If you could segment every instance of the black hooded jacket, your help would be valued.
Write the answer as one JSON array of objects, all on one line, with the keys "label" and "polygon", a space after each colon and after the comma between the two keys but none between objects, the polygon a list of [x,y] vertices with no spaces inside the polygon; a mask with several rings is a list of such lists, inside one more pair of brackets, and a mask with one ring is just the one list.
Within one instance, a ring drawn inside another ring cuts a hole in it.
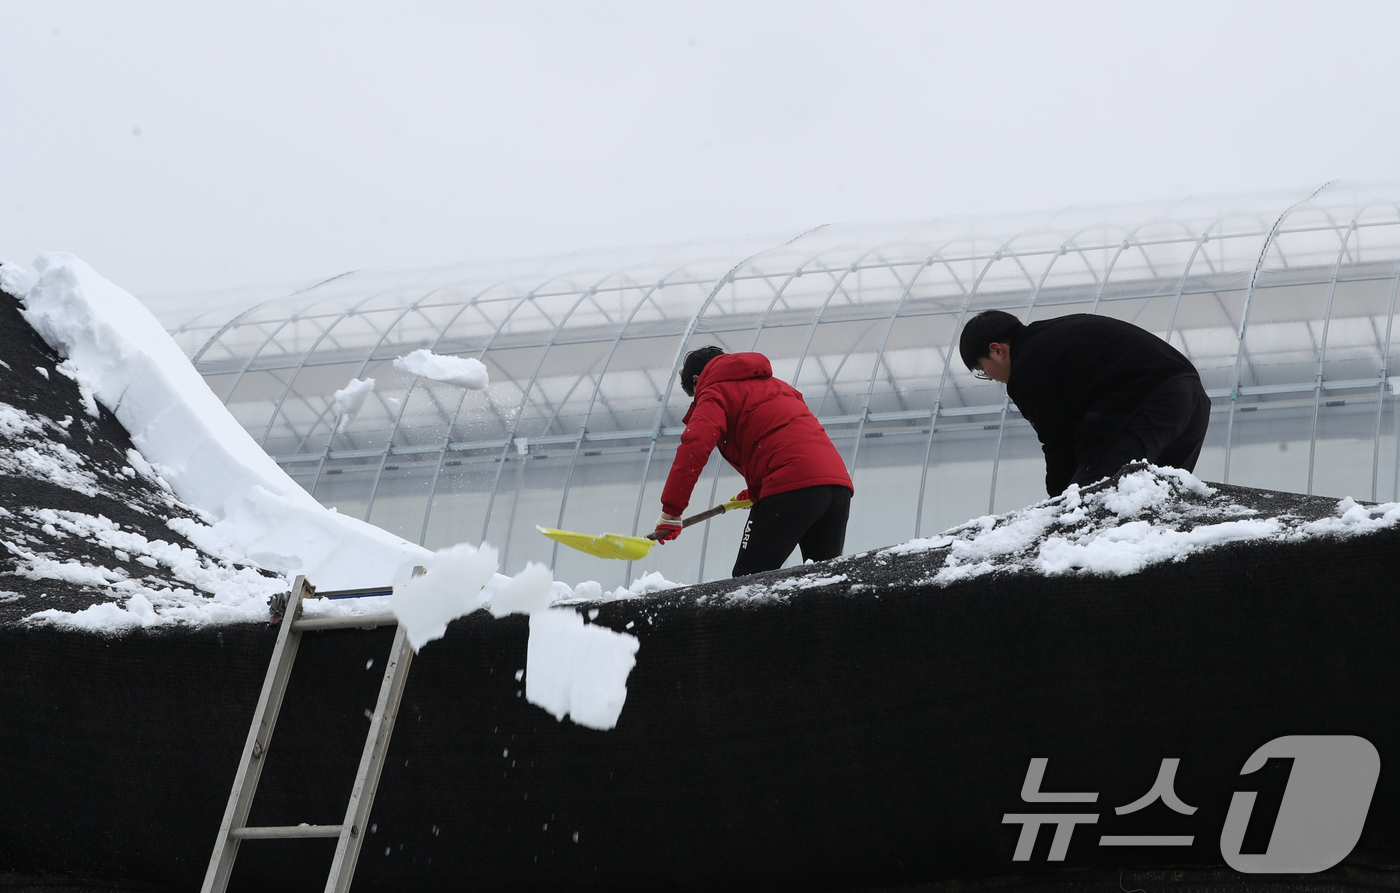
[{"label": "black hooded jacket", "polygon": [[1074,314],[1028,324],[1011,337],[1008,395],[1036,431],[1046,457],[1046,489],[1052,496],[1064,491],[1080,464],[1091,464],[1128,419],[1166,379],[1198,372],[1186,357],[1161,338],[1127,322],[1088,314]]}]

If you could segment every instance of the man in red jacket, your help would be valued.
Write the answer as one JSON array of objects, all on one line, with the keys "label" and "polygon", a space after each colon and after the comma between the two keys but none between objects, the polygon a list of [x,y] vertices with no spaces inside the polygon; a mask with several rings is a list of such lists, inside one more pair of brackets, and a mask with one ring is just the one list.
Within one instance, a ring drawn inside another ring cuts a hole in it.
[{"label": "man in red jacket", "polygon": [[769,359],[758,353],[726,354],[716,346],[688,352],[680,373],[681,388],[694,399],[684,419],[686,426],[662,495],[662,510],[654,538],[663,543],[680,536],[681,519],[694,485],[716,445],[724,459],[744,476],[747,489],[736,498],[754,500],[732,575],[739,576],[780,568],[797,545],[804,559],[821,560],[841,555],[853,488],[843,460],[797,390],[774,377]]}]

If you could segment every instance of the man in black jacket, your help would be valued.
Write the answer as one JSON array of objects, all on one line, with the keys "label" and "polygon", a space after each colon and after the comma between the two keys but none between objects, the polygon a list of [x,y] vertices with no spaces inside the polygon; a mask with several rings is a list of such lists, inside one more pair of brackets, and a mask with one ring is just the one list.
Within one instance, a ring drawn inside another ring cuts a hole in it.
[{"label": "man in black jacket", "polygon": [[1008,395],[1038,434],[1046,459],[1046,487],[1049,495],[1058,495],[1071,483],[1084,485],[1112,474],[1129,461],[1144,458],[1156,464],[1194,470],[1209,422],[1210,403],[1194,366],[1184,355],[1151,333],[1120,320],[1086,314],[1074,314],[1024,325],[1008,312],[989,309],[969,320],[960,336],[960,358],[976,376],[1005,383]]}]

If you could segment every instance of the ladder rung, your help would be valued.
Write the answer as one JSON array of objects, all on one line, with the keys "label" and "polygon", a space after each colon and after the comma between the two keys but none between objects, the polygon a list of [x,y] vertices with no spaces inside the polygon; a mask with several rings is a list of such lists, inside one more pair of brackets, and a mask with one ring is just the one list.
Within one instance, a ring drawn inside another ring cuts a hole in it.
[{"label": "ladder rung", "polygon": [[395,615],[391,613],[366,615],[352,615],[333,617],[303,618],[293,621],[292,630],[298,632],[337,629],[361,628],[366,629],[396,625],[398,621]]},{"label": "ladder rung", "polygon": [[330,838],[339,837],[344,825],[304,825],[282,826],[248,827],[230,830],[229,837],[236,839],[274,839],[297,838]]}]

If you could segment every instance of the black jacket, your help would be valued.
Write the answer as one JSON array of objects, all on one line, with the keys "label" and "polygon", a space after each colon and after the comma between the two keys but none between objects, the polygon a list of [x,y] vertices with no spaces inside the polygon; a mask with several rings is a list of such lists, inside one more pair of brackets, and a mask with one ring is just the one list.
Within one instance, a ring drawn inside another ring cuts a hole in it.
[{"label": "black jacket", "polygon": [[1092,464],[1106,445],[1120,431],[1125,421],[1163,381],[1178,375],[1198,372],[1188,359],[1162,339],[1128,322],[1087,314],[1074,314],[1028,324],[1010,338],[1011,368],[1007,385],[1008,396],[1037,432],[1046,458],[1046,489],[1053,496],[1064,490],[1080,464]]}]

